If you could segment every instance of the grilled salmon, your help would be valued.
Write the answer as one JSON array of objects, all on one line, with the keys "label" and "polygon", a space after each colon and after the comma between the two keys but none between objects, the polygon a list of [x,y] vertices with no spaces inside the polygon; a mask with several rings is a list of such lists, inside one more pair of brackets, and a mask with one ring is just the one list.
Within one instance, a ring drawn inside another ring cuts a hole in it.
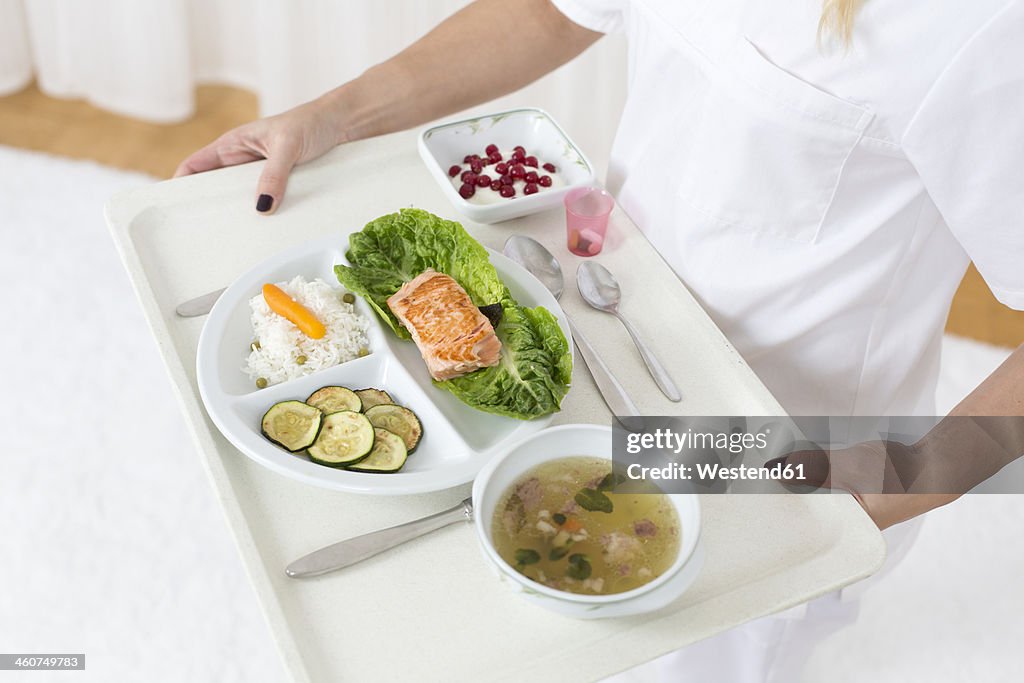
[{"label": "grilled salmon", "polygon": [[412,336],[433,378],[439,380],[451,379],[484,367],[496,366],[500,361],[501,344],[490,322],[473,303],[466,291],[450,276],[428,269],[404,285],[386,301],[390,309]]}]

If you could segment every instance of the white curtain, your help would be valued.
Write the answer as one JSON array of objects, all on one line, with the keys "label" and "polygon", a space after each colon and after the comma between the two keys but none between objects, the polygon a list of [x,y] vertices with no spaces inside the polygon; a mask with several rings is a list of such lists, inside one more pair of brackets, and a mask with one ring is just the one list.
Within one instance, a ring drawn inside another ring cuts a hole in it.
[{"label": "white curtain", "polygon": [[[171,123],[192,115],[194,86],[199,82],[226,83],[250,89],[258,95],[262,115],[280,112],[350,79],[414,41],[447,16],[467,4],[467,0],[0,0],[0,95],[15,92],[35,78],[41,90],[56,97],[83,98],[101,108],[145,120]],[[522,91],[474,110],[478,112],[508,106],[537,105],[549,111],[602,166],[625,98],[625,46],[617,36],[600,40],[586,55]],[[474,50],[487,49],[487,38],[468,41],[465,54],[452,59],[471,58]],[[529,49],[529,36],[524,36],[524,48]]]}]

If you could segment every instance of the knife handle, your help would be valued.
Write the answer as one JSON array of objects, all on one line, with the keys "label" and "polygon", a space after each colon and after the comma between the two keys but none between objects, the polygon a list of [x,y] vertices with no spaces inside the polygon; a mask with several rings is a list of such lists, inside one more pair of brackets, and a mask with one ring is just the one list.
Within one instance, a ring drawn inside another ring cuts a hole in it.
[{"label": "knife handle", "polygon": [[285,570],[288,576],[294,578],[302,578],[320,575],[355,564],[404,543],[459,521],[469,521],[472,517],[472,499],[466,499],[454,507],[436,514],[403,524],[354,537],[325,547],[311,553],[291,563]]},{"label": "knife handle", "polygon": [[640,417],[640,413],[621,385],[598,355],[584,335],[578,330],[570,318],[569,326],[572,337],[595,381],[600,393],[614,416]]}]

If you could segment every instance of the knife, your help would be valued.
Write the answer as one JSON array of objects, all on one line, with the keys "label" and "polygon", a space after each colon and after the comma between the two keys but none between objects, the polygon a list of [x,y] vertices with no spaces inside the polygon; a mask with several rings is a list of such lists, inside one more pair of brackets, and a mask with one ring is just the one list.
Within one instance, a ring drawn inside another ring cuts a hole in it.
[{"label": "knife", "polygon": [[294,578],[303,578],[317,576],[355,564],[411,540],[460,521],[471,521],[473,514],[472,499],[467,499],[447,510],[403,524],[350,538],[317,550],[289,564],[284,571],[288,576]]},{"label": "knife", "polygon": [[208,314],[216,302],[226,289],[221,287],[221,289],[211,292],[187,301],[181,304],[175,309],[178,316],[183,317],[196,317]]}]

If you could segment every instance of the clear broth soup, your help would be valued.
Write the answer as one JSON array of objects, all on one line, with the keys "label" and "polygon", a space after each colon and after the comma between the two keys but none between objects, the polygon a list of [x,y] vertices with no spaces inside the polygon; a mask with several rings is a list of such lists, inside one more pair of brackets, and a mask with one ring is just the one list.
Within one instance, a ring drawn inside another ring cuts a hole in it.
[{"label": "clear broth soup", "polygon": [[677,558],[681,539],[680,522],[674,506],[666,495],[660,492],[616,494],[611,491],[613,481],[610,460],[576,456],[546,462],[524,473],[501,497],[492,521],[492,540],[499,555],[519,572],[534,581],[555,589],[579,594],[604,595],[625,592],[641,587],[667,571]]}]

